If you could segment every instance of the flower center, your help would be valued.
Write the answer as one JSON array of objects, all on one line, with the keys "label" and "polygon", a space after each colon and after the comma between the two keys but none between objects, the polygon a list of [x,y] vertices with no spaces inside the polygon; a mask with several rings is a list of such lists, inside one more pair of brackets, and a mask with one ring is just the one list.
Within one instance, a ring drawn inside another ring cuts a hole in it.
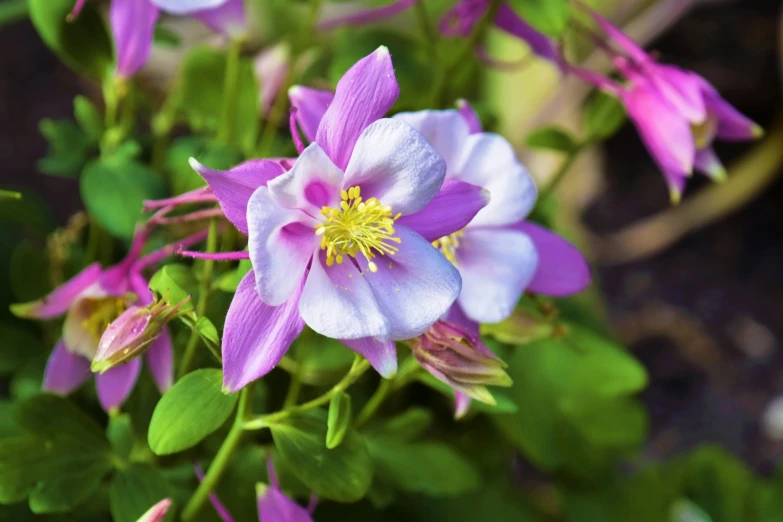
[{"label": "flower center", "polygon": [[342,200],[339,208],[323,207],[321,213],[326,218],[325,222],[315,227],[316,235],[321,236],[321,249],[326,250],[327,266],[332,266],[335,261],[340,265],[346,256],[356,257],[359,252],[367,259],[370,271],[375,272],[379,269],[372,260],[377,254],[392,255],[399,250],[393,243],[401,243],[400,238],[394,237],[394,223],[401,215],[393,216],[391,207],[382,205],[378,199],[372,198],[365,201],[360,197],[360,187],[356,186],[340,192]]},{"label": "flower center", "polygon": [[84,299],[82,304],[85,308],[85,315],[87,318],[81,324],[94,340],[97,344],[110,323],[119,317],[127,308],[127,300],[122,297],[104,297],[100,298],[88,298]]},{"label": "flower center", "polygon": [[453,264],[457,265],[456,252],[460,244],[460,238],[464,237],[464,232],[461,230],[440,238],[432,242],[432,245],[440,250],[445,257]]},{"label": "flower center", "polygon": [[691,124],[691,131],[694,138],[694,142],[697,149],[703,149],[709,146],[714,139],[717,128],[717,119],[712,115],[708,115],[703,122],[696,124]]}]

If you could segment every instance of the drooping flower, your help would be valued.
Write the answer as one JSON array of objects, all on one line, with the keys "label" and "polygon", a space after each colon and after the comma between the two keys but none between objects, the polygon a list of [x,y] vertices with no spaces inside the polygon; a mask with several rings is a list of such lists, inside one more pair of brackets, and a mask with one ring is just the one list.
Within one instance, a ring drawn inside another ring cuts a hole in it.
[{"label": "drooping flower", "polygon": [[154,505],[137,520],[137,522],[162,522],[171,506],[172,502],[167,498],[160,501]]},{"label": "drooping flower", "polygon": [[[169,13],[192,16],[217,32],[236,37],[240,35],[245,26],[244,0],[112,0],[110,10],[110,23],[114,40],[117,63],[116,75],[125,79],[136,74],[147,61],[152,47],[154,28],[161,10]],[[77,0],[70,18],[76,17],[84,6],[85,0]]]},{"label": "drooping flower", "polygon": [[449,235],[468,222],[487,201],[480,188],[461,183],[449,184],[450,205],[432,203],[444,180],[445,162],[420,134],[402,121],[383,118],[399,94],[388,49],[382,47],[353,66],[339,82],[334,99],[318,124],[315,138],[286,173],[278,163],[260,160],[227,172],[212,171],[192,160],[193,167],[202,175],[217,196],[227,217],[249,237],[249,254],[254,269],[241,282],[228,313],[223,341],[224,385],[233,391],[271,371],[306,324],[318,333],[335,338],[365,356],[382,375],[389,376],[397,370],[394,341],[419,336],[449,308],[460,291],[459,273],[421,234]]},{"label": "drooping flower", "polygon": [[[82,384],[91,374],[90,365],[97,352],[101,337],[110,324],[133,305],[148,305],[153,297],[141,272],[144,267],[160,258],[160,251],[139,258],[147,234],[138,233],[129,253],[123,261],[107,269],[103,269],[96,263],[91,265],[48,295],[34,302],[12,305],[11,310],[15,315],[25,318],[48,319],[66,315],[62,338],[58,341],[47,363],[43,385],[44,390],[66,395]],[[119,407],[131,392],[141,368],[141,358],[133,358],[125,364],[108,370],[96,376],[96,385],[100,403],[106,411]],[[144,356],[161,394],[172,385],[172,349],[168,332],[164,330],[150,345]],[[185,246],[204,239],[203,233],[180,242]]]},{"label": "drooping flower", "polygon": [[484,345],[478,334],[457,324],[446,321],[438,321],[423,334],[417,338],[409,341],[414,357],[429,373],[453,389],[457,397],[457,418],[465,414],[470,399],[475,399],[492,405],[496,402],[486,386],[509,386],[513,383],[504,370],[506,364]]},{"label": "drooping flower", "polygon": [[623,54],[613,55],[613,63],[628,82],[623,86],[599,75],[571,67],[577,76],[620,98],[647,148],[661,170],[668,184],[673,202],[679,201],[687,179],[695,169],[718,181],[725,179],[726,171],[712,148],[713,141],[718,138],[729,141],[739,141],[757,138],[763,134],[762,129],[724,100],[713,86],[698,74],[670,65],[660,64],[618,28],[596,13],[592,13],[598,25],[610,42],[619,48]]}]

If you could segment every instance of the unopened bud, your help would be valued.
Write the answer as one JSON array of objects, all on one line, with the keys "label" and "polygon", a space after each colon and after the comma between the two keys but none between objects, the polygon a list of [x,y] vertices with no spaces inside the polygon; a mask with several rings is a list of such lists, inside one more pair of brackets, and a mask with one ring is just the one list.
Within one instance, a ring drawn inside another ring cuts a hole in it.
[{"label": "unopened bud", "polygon": [[100,339],[97,352],[91,365],[92,371],[102,373],[143,354],[161,333],[168,322],[182,314],[181,308],[189,299],[189,297],[175,305],[168,305],[165,299],[157,300],[146,306],[132,306],[126,310],[108,326]]},{"label": "unopened bud", "polygon": [[137,522],[162,522],[166,515],[172,503],[170,499],[167,498],[160,501],[154,505],[137,520]]},{"label": "unopened bud", "polygon": [[455,390],[479,401],[494,405],[495,400],[485,386],[510,386],[512,381],[505,371],[506,364],[484,345],[478,336],[453,323],[439,320],[423,334],[410,342],[414,356],[429,373]]}]

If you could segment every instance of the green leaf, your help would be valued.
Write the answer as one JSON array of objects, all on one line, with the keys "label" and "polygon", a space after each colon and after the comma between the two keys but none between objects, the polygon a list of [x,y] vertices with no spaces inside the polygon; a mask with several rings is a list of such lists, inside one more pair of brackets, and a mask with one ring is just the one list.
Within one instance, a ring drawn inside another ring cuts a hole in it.
[{"label": "green leaf", "polygon": [[347,393],[340,391],[332,396],[330,401],[327,420],[326,445],[327,449],[332,449],[340,445],[348,432],[351,420],[351,398]]},{"label": "green leaf", "polygon": [[193,311],[193,301],[197,298],[194,293],[198,287],[198,283],[192,272],[192,268],[179,264],[168,264],[157,271],[150,280],[149,288],[161,296],[168,304],[175,305],[181,302],[191,295],[191,300],[184,304],[182,308],[183,311]]},{"label": "green leaf", "polygon": [[304,383],[312,385],[323,385],[335,382],[341,378],[351,365],[354,359],[354,353],[336,340],[324,337],[306,328],[295,342],[295,344],[309,344],[307,351],[308,357],[300,364],[300,378]]},{"label": "green leaf", "polygon": [[[196,131],[216,131],[222,118],[224,79],[227,57],[225,52],[202,44],[191,49],[185,57],[182,65],[178,103],[179,109],[184,114],[189,125]],[[235,128],[232,135],[237,136],[241,150],[248,153],[255,148],[260,119],[258,85],[253,70],[252,61],[243,58],[240,62],[236,106]]]},{"label": "green leaf", "polygon": [[148,442],[153,452],[158,455],[166,455],[178,452],[196,445],[208,435],[218,429],[228,418],[233,410],[238,398],[238,394],[223,394],[222,389],[222,371],[215,369],[200,369],[186,375],[164,394],[154,411],[149,429]]},{"label": "green leaf", "polygon": [[7,375],[16,371],[29,359],[32,354],[40,353],[42,350],[39,339],[26,329],[9,322],[0,322],[0,375]]},{"label": "green leaf", "polygon": [[511,0],[510,3],[515,11],[527,22],[535,28],[551,37],[560,37],[565,31],[571,16],[571,10],[569,0]]},{"label": "green leaf", "polygon": [[146,165],[132,161],[126,162],[97,160],[87,164],[80,181],[82,199],[88,211],[113,235],[125,238],[132,237],[136,224],[142,219],[142,205],[144,200],[159,198],[165,196],[165,185],[160,175]]},{"label": "green leaf", "polygon": [[81,129],[87,137],[95,142],[99,142],[104,130],[104,126],[103,117],[98,109],[90,99],[81,95],[77,95],[74,99],[74,115]]},{"label": "green leaf", "polygon": [[17,422],[29,435],[20,437],[10,438],[0,441],[0,503],[11,503],[21,501],[28,495],[31,510],[35,513],[54,513],[67,511],[82,503],[96,491],[104,475],[113,466],[109,444],[100,427],[66,399],[53,395],[43,394],[24,401],[16,412]]},{"label": "green leaf", "polygon": [[67,21],[74,4],[73,0],[29,0],[29,11],[32,22],[42,39],[64,62],[77,71],[101,79],[109,70],[113,62],[113,54],[111,41],[101,18],[93,6],[87,5],[76,20]]},{"label": "green leaf", "polygon": [[116,474],[113,479],[110,488],[110,501],[111,511],[114,522],[135,522],[151,507],[158,502],[170,496],[170,486],[159,470],[151,467],[140,465],[135,465]]},{"label": "green leaf", "polygon": [[70,120],[60,120],[42,119],[39,124],[39,131],[47,140],[49,145],[46,157],[39,160],[37,166],[40,171],[46,174],[63,177],[75,177],[80,174],[95,148],[95,143],[84,132],[80,127]]},{"label": "green leaf", "polygon": [[133,445],[133,428],[129,414],[121,414],[110,417],[106,432],[107,437],[111,444],[114,453],[123,460],[127,460],[131,452]]},{"label": "green leaf", "polygon": [[373,432],[383,434],[398,440],[407,441],[418,439],[432,424],[432,411],[428,409],[417,407],[411,407],[395,417],[389,419],[380,426],[381,427]]},{"label": "green leaf", "polygon": [[598,141],[607,139],[616,133],[626,121],[626,112],[621,102],[615,97],[602,92],[596,92],[590,99],[585,108],[585,122],[588,139],[592,141]]},{"label": "green leaf", "polygon": [[15,421],[13,417],[13,411],[15,407],[15,403],[4,400],[0,400],[0,439],[8,438],[23,435],[24,433],[22,429]]},{"label": "green leaf", "polygon": [[406,492],[426,494],[432,496],[457,496],[478,489],[481,483],[480,475],[473,465],[448,445],[437,442],[425,442],[415,443],[405,442],[386,436],[367,437],[368,450],[375,464],[377,476],[392,483],[396,487]]},{"label": "green leaf", "polygon": [[551,150],[567,153],[571,153],[578,149],[579,145],[575,139],[566,131],[557,127],[544,127],[534,131],[527,136],[526,143],[529,147],[538,149]]},{"label": "green leaf", "polygon": [[252,264],[249,259],[244,259],[239,262],[238,266],[235,270],[231,270],[221,275],[218,281],[217,285],[219,289],[225,292],[233,293],[237,291],[238,286],[242,279],[252,268]]},{"label": "green leaf", "polygon": [[373,467],[363,439],[356,431],[351,431],[345,438],[341,445],[333,449],[327,449],[324,443],[327,430],[326,413],[322,410],[315,410],[271,426],[271,430],[275,445],[293,474],[319,496],[340,502],[355,502],[363,497],[371,484]]}]

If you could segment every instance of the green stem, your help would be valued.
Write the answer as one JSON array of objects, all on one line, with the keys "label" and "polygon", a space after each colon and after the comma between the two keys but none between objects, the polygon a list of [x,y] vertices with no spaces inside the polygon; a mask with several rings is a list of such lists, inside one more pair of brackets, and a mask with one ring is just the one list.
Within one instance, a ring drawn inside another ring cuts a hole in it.
[{"label": "green stem", "polygon": [[428,12],[423,0],[416,0],[415,5],[415,11],[420,28],[424,36],[430,58],[434,65],[437,65],[437,44],[438,34],[434,28]]},{"label": "green stem", "polygon": [[465,45],[459,54],[448,66],[441,70],[435,80],[432,97],[435,108],[442,106],[445,100],[447,83],[464,63],[468,60],[475,51],[476,46],[480,43],[486,32],[492,24],[503,1],[504,0],[492,0],[481,20],[476,24],[468,37]]},{"label": "green stem", "polygon": [[202,481],[186,505],[182,513],[182,520],[186,522],[195,518],[208,499],[210,494],[216,486],[222,477],[233,454],[238,447],[244,431],[245,420],[249,417],[252,410],[252,394],[254,383],[250,382],[240,393],[239,403],[235,420],[226,438],[223,442]]},{"label": "green stem", "polygon": [[285,110],[288,98],[288,91],[291,85],[293,74],[293,63],[295,63],[296,55],[292,53],[292,59],[281,88],[276,97],[267,120],[265,124],[259,141],[258,152],[259,157],[264,158],[268,156],[274,141],[275,136],[285,114]]},{"label": "green stem", "polygon": [[295,406],[298,400],[302,385],[301,381],[302,363],[306,358],[309,352],[310,344],[306,343],[303,344],[299,343],[296,348],[298,366],[296,372],[292,373],[291,380],[283,405],[283,409],[286,409]]},{"label": "green stem", "polygon": [[542,202],[551,196],[559,185],[567,175],[582,151],[586,146],[585,144],[581,144],[569,153],[556,172],[552,175],[551,180],[541,191],[538,198],[539,202]]},{"label": "green stem", "polygon": [[[212,283],[212,274],[214,266],[214,260],[206,259],[204,262],[200,285],[199,299],[196,308],[196,314],[199,318],[205,315]],[[194,357],[199,338],[198,333],[193,329],[188,340],[178,374],[178,378],[181,378],[188,373]],[[217,221],[213,219],[210,222],[206,250],[209,253],[215,252],[217,244]]]},{"label": "green stem", "polygon": [[250,430],[256,430],[265,428],[290,416],[310,410],[319,407],[328,403],[334,395],[346,390],[350,386],[364,373],[369,369],[370,365],[368,361],[357,355],[351,368],[347,374],[332,388],[321,396],[310,401],[297,406],[293,406],[275,413],[259,416],[245,423],[245,429]]},{"label": "green stem", "polygon": [[7,25],[22,20],[28,16],[29,9],[27,0],[7,0],[7,1],[0,3],[0,25]]},{"label": "green stem", "polygon": [[383,379],[374,393],[362,409],[357,415],[354,422],[354,428],[357,429],[365,424],[378,410],[390,393],[399,389],[414,379],[416,374],[421,368],[415,358],[409,357],[402,365],[396,376],[391,379]]},{"label": "green stem", "polygon": [[239,75],[241,52],[243,43],[241,39],[236,39],[232,41],[228,52],[225,71],[222,114],[222,118],[218,134],[218,140],[227,144],[231,143],[236,122],[237,110],[236,111],[237,92],[239,84]]}]

